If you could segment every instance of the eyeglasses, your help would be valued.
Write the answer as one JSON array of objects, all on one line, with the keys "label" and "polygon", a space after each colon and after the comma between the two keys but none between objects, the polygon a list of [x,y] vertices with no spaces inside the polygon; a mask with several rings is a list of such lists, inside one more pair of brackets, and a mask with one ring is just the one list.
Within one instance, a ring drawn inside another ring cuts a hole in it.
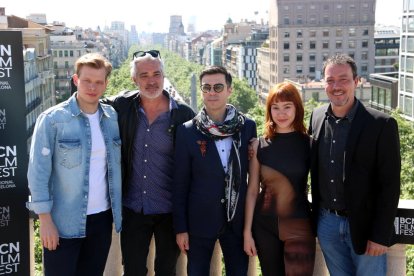
[{"label": "eyeglasses", "polygon": [[206,93],[211,92],[212,87],[214,91],[214,92],[219,93],[223,91],[224,89],[224,84],[222,84],[218,83],[220,84],[215,84],[212,86],[209,84],[204,84],[200,86],[201,89],[203,93]]},{"label": "eyeglasses", "polygon": [[161,58],[160,52],[157,50],[150,50],[148,51],[138,51],[133,53],[133,59],[141,57],[144,57],[147,53],[151,55],[152,57],[157,58]]}]

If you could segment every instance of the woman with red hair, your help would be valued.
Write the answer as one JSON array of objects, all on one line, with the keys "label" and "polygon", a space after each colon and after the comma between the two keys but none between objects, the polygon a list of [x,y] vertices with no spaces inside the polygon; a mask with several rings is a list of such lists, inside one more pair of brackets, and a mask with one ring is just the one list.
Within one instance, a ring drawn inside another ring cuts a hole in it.
[{"label": "woman with red hair", "polygon": [[313,275],[315,252],[315,239],[311,229],[310,218],[310,207],[307,198],[307,183],[310,161],[310,139],[306,132],[304,124],[304,109],[301,97],[296,87],[287,82],[282,82],[273,87],[269,93],[266,103],[265,125],[264,136],[253,142],[253,156],[250,161],[249,170],[249,178],[246,202],[244,236],[244,250],[250,256],[258,255],[264,276],[287,275]]}]

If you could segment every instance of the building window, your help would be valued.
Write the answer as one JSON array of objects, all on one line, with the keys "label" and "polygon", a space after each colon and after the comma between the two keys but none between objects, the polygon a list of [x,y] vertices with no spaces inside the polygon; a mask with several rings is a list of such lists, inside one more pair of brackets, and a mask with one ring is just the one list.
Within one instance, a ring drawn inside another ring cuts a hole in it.
[{"label": "building window", "polygon": [[284,32],[284,36],[285,38],[289,38],[290,37],[290,33],[288,32]]},{"label": "building window", "polygon": [[322,56],[323,61],[326,61],[328,58],[329,57],[329,53],[323,53]]},{"label": "building window", "polygon": [[311,73],[315,73],[315,65],[314,67],[313,65],[309,67],[309,72]]},{"label": "building window", "polygon": [[68,57],[69,53],[68,55],[68,50],[64,50],[64,56],[67,57]]},{"label": "building window", "polygon": [[342,47],[342,40],[337,40],[335,44],[336,45],[336,49],[341,49]]},{"label": "building window", "polygon": [[54,69],[57,69],[58,68],[58,64],[55,60],[54,62]]},{"label": "building window", "polygon": [[348,43],[348,48],[354,49],[355,47],[355,41],[353,40],[349,40]]},{"label": "building window", "polygon": [[309,37],[316,37],[316,30],[310,30],[309,33]]},{"label": "building window", "polygon": [[65,61],[65,68],[69,68],[69,62],[67,61]]},{"label": "building window", "polygon": [[368,48],[368,41],[367,40],[363,40],[361,46],[362,44],[362,48]]},{"label": "building window", "polygon": [[329,49],[329,41],[323,41],[322,46],[323,49]]},{"label": "building window", "polygon": [[316,20],[316,15],[310,15],[309,19],[309,23],[312,24],[316,24],[317,23]]},{"label": "building window", "polygon": [[315,61],[316,59],[316,54],[314,53],[310,53],[309,56],[309,61]]},{"label": "building window", "polygon": [[356,34],[356,29],[354,28],[349,28],[349,33],[347,34],[351,37],[355,36]]},{"label": "building window", "polygon": [[368,52],[362,52],[361,55],[361,59],[364,60],[368,60]]},{"label": "building window", "polygon": [[355,53],[353,52],[348,52],[349,58],[350,56],[353,60],[355,57]]},{"label": "building window", "polygon": [[295,43],[297,44],[297,47],[295,47],[299,50],[303,49],[303,44],[304,43],[300,42]]},{"label": "building window", "polygon": [[303,56],[302,58],[302,54],[297,54],[296,57],[296,61],[301,62],[302,62]]},{"label": "building window", "polygon": [[290,70],[289,71],[289,67],[284,67],[283,70],[284,75],[285,74],[289,74]]},{"label": "building window", "polygon": [[316,49],[316,41],[310,41],[309,44],[309,48],[312,49]]},{"label": "building window", "polygon": [[74,56],[73,50],[70,50],[69,52],[69,56],[72,57]]},{"label": "building window", "polygon": [[361,73],[365,73],[366,74],[368,70],[368,66],[366,64],[362,64],[364,65],[361,65]]},{"label": "building window", "polygon": [[298,38],[302,38],[303,36],[303,31],[301,30],[297,30],[297,36]]},{"label": "building window", "polygon": [[325,24],[329,24],[329,15],[324,15],[323,18],[323,23]]},{"label": "building window", "polygon": [[53,56],[56,57],[57,57],[57,51],[53,51]]},{"label": "building window", "polygon": [[59,57],[63,57],[63,51],[60,50],[59,53]]},{"label": "building window", "polygon": [[323,37],[329,37],[329,30],[323,30],[322,35],[323,33]]},{"label": "building window", "polygon": [[289,18],[290,17],[286,16],[284,18],[284,23],[285,25],[289,25]]},{"label": "building window", "polygon": [[303,72],[302,66],[297,66],[296,69],[296,74],[302,74]]},{"label": "building window", "polygon": [[336,29],[336,36],[338,37],[342,37],[343,33],[343,30],[341,29]]},{"label": "building window", "polygon": [[369,30],[368,29],[364,29],[363,31],[363,35],[366,36],[369,34]]},{"label": "building window", "polygon": [[297,18],[297,24],[303,24],[303,20],[302,15],[298,15]]},{"label": "building window", "polygon": [[287,50],[291,47],[290,46],[289,42],[284,42],[283,47],[286,51]]},{"label": "building window", "polygon": [[412,97],[406,96],[405,95],[404,106],[404,114],[411,117],[413,116],[413,101]]},{"label": "building window", "polygon": [[406,59],[405,68],[405,72],[412,73],[414,72],[414,58],[409,56]]},{"label": "building window", "polygon": [[289,54],[284,54],[283,57],[283,61],[285,62],[289,62],[290,56]]}]

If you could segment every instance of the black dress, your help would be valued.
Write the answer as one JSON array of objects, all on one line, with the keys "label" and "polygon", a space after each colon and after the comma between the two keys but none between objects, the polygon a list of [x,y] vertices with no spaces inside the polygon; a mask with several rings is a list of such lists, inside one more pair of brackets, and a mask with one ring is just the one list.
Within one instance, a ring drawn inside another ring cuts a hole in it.
[{"label": "black dress", "polygon": [[297,132],[290,133],[279,133],[271,140],[260,138],[257,153],[257,157],[260,164],[260,192],[257,200],[253,222],[253,233],[262,270],[263,276],[286,275],[313,275],[315,252],[315,239],[311,229],[310,218],[310,207],[307,197],[307,183],[310,160],[310,139],[307,135]]}]

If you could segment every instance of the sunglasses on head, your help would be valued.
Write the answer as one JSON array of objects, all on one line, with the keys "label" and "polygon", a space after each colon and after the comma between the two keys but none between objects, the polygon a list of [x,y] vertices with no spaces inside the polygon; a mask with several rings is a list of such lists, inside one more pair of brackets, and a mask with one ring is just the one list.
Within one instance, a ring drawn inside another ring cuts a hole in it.
[{"label": "sunglasses on head", "polygon": [[224,84],[222,84],[218,83],[220,84],[215,84],[212,86],[209,84],[202,84],[200,87],[202,91],[202,92],[206,93],[211,92],[212,87],[214,91],[214,92],[219,93],[223,91],[224,89]]},{"label": "sunglasses on head", "polygon": [[133,53],[133,59],[141,57],[143,57],[147,54],[150,54],[152,57],[157,58],[157,57],[161,58],[160,52],[157,50],[151,50],[147,51],[138,51]]}]

